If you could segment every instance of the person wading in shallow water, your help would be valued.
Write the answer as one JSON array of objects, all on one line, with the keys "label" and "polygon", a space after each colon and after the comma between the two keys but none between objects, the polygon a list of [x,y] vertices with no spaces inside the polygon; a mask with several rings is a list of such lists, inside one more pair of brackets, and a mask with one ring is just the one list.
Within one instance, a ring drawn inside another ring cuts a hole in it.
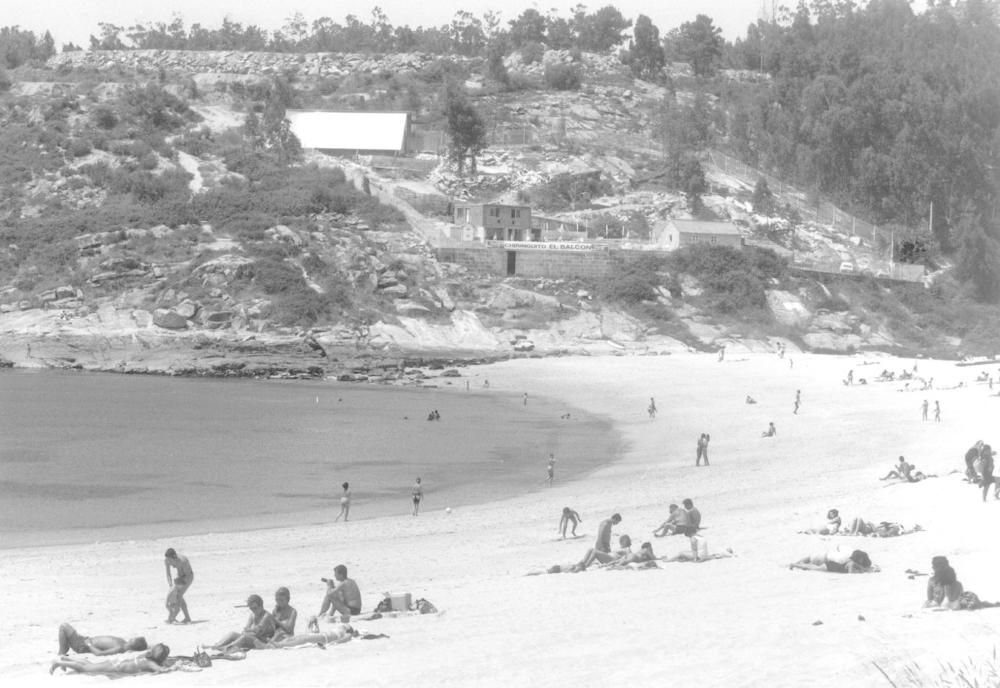
[{"label": "person wading in shallow water", "polygon": [[423,496],[423,491],[420,477],[417,477],[414,485],[412,489],[412,499],[413,505],[412,516],[418,516],[420,504]]}]

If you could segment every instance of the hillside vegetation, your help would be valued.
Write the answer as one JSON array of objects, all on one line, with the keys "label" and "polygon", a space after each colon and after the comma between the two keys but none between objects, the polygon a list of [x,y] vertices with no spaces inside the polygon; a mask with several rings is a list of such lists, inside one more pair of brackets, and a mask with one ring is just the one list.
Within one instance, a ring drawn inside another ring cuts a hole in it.
[{"label": "hillside vegetation", "polygon": [[[261,333],[286,330],[368,345],[373,323],[446,325],[464,310],[501,341],[517,334],[561,351],[559,335],[641,342],[666,337],[707,349],[737,338],[782,338],[815,350],[900,349],[940,354],[994,352],[992,333],[1000,322],[1000,230],[996,217],[996,145],[1000,140],[1000,91],[994,68],[1000,47],[994,4],[970,1],[915,14],[904,1],[880,0],[866,5],[815,3],[749,28],[746,37],[728,45],[705,15],[662,34],[644,15],[628,21],[613,6],[565,17],[528,10],[509,22],[460,12],[447,28],[394,27],[377,11],[368,22],[294,19],[274,32],[227,21],[217,30],[175,22],[124,28],[103,23],[88,53],[15,28],[0,29],[0,175],[9,182],[0,187],[0,310],[7,314],[48,306],[71,318],[86,318],[107,303],[129,313],[139,327]],[[744,250],[700,248],[626,261],[605,280],[505,280],[436,261],[427,242],[452,198],[488,200],[499,196],[560,217],[596,238],[645,241],[656,223],[671,217],[733,219],[754,246]],[[290,107],[410,110],[420,133],[444,132],[450,155],[422,155],[411,161],[345,160],[303,153],[284,116]],[[811,201],[826,197],[893,232],[861,241],[805,220],[785,189],[751,188],[721,173],[708,154],[719,149],[805,190]],[[928,285],[802,272],[787,263],[790,254],[831,248],[922,264],[934,274]],[[214,50],[257,50],[271,53],[194,53]],[[311,55],[336,46],[337,56]]]}]

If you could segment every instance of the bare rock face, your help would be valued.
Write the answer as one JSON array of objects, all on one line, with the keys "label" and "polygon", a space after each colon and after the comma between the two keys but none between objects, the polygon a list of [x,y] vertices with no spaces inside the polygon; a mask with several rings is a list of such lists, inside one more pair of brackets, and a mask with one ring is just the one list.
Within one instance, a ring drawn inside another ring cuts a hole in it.
[{"label": "bare rock face", "polygon": [[811,315],[798,296],[787,291],[773,290],[767,293],[767,300],[768,306],[777,321],[784,325],[792,326],[803,325],[809,322]]},{"label": "bare rock face", "polygon": [[197,314],[199,307],[196,303],[187,300],[177,305],[173,310],[176,314],[190,320]]},{"label": "bare rock face", "polygon": [[536,293],[528,290],[518,289],[509,285],[500,284],[491,294],[486,303],[487,308],[502,310],[543,306],[541,307],[559,308],[559,302],[557,298]]},{"label": "bare rock face", "polygon": [[153,323],[157,326],[165,329],[174,330],[182,330],[188,328],[188,319],[172,310],[164,309],[158,309],[153,316]]}]

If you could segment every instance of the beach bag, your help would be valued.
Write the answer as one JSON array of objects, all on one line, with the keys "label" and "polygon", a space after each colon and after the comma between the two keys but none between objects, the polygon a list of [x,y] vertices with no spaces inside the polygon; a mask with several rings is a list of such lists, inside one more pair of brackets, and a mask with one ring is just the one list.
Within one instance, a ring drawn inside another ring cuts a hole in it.
[{"label": "beach bag", "polygon": [[393,610],[391,598],[389,596],[385,596],[377,605],[374,610],[377,613],[390,612]]},{"label": "beach bag", "polygon": [[417,611],[421,614],[430,614],[437,613],[438,609],[431,603],[423,598],[419,598],[414,604],[413,609]]},{"label": "beach bag", "polygon": [[205,652],[203,648],[199,646],[193,656],[193,659],[197,666],[203,668],[207,668],[212,666],[212,660],[209,655]]}]

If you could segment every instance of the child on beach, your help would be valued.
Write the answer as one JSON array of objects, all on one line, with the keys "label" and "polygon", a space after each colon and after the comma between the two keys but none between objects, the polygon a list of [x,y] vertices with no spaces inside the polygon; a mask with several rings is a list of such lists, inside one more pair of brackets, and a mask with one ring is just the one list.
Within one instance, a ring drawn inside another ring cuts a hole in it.
[{"label": "child on beach", "polygon": [[827,520],[826,525],[820,528],[813,528],[800,531],[800,533],[809,534],[832,535],[837,534],[841,526],[842,522],[838,509],[829,509],[826,516]]},{"label": "child on beach", "polygon": [[582,519],[576,511],[567,506],[563,508],[559,526],[557,530],[561,532],[561,538],[565,540],[567,527],[572,523],[572,528],[571,535],[576,538],[576,530],[578,523],[582,522]]},{"label": "child on beach", "polygon": [[351,494],[348,481],[341,484],[343,492],[340,499],[341,508],[340,512],[335,519],[335,522],[339,521],[342,515],[346,523],[348,519],[351,503]]}]

